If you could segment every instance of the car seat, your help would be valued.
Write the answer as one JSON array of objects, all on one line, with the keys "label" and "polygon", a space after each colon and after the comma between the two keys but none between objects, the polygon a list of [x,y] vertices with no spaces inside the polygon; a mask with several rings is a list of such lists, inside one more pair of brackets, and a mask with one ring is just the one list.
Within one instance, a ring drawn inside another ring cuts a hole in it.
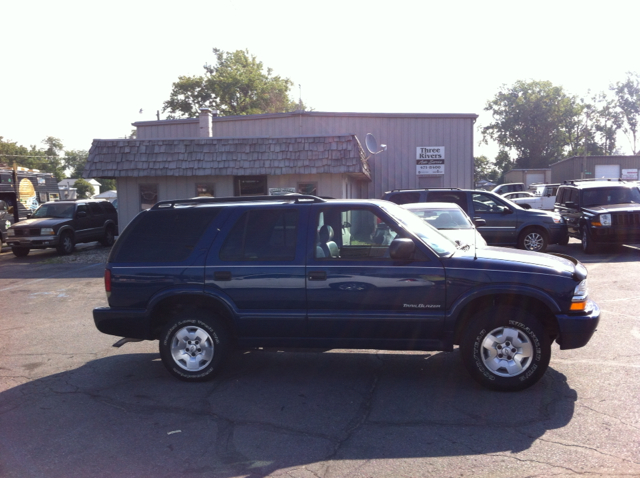
[{"label": "car seat", "polygon": [[332,258],[339,258],[339,249],[336,243],[332,240],[334,236],[333,229],[330,225],[323,225],[320,229],[318,235],[318,246],[321,250],[324,255],[319,257]]}]

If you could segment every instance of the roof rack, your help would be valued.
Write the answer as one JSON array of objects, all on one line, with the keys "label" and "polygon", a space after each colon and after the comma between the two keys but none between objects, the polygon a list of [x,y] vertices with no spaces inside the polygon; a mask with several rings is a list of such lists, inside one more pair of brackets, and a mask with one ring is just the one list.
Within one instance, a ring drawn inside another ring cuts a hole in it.
[{"label": "roof rack", "polygon": [[237,202],[285,201],[296,204],[307,203],[320,203],[327,202],[326,200],[316,196],[292,194],[293,195],[269,196],[246,196],[214,197],[200,197],[187,199],[167,200],[156,203],[151,209],[170,208],[174,208],[177,206],[194,206],[202,204],[230,203]]},{"label": "roof rack", "polygon": [[462,190],[461,188],[457,188],[449,187],[451,188],[441,187],[436,187],[432,188],[418,188],[398,189],[394,189],[388,192],[403,192],[420,191],[441,190]]},{"label": "roof rack", "polygon": [[626,183],[627,181],[621,178],[586,178],[584,179],[579,179],[565,180],[561,183],[564,184],[574,184],[582,182],[599,182],[597,181],[604,182],[604,181],[611,182],[619,182]]}]

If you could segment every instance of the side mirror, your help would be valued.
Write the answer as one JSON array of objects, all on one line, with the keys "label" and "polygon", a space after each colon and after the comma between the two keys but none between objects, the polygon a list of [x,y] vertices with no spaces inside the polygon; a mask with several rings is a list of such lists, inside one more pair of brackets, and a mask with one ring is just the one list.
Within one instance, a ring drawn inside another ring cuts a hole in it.
[{"label": "side mirror", "polygon": [[28,219],[32,217],[32,213],[30,211],[28,214],[27,212],[26,218]]},{"label": "side mirror", "polygon": [[406,238],[395,238],[391,243],[389,247],[390,258],[400,260],[410,259],[413,254],[415,250],[415,244],[412,239]]},{"label": "side mirror", "polygon": [[78,211],[77,213],[77,217],[79,218],[83,218],[87,216],[87,212],[85,211]]},{"label": "side mirror", "polygon": [[502,210],[502,213],[505,214],[511,214],[514,212],[508,207],[504,206]]},{"label": "side mirror", "polygon": [[576,209],[577,207],[577,205],[572,201],[567,201],[565,204],[565,205],[567,208]]},{"label": "side mirror", "polygon": [[475,218],[473,221],[476,227],[485,226],[486,224],[486,220],[482,218]]}]

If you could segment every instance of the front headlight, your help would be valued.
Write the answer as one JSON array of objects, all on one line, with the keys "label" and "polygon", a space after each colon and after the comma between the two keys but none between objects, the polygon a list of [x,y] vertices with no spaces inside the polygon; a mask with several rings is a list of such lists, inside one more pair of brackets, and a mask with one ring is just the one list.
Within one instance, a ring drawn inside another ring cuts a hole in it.
[{"label": "front headlight", "polygon": [[7,231],[7,235],[10,237],[14,237],[15,235],[15,230],[13,228],[9,228]]},{"label": "front headlight", "polygon": [[571,311],[585,311],[588,295],[587,279],[582,281],[575,287],[571,305],[570,308]]},{"label": "front headlight", "polygon": [[602,214],[599,216],[601,225],[607,227],[611,226],[611,214]]},{"label": "front headlight", "polygon": [[564,220],[562,216],[558,214],[552,214],[552,219],[554,223],[559,224],[563,224],[564,222]]},{"label": "front headlight", "polygon": [[5,220],[5,230],[8,230],[11,226],[11,222],[7,220]]},{"label": "front headlight", "polygon": [[55,235],[55,230],[54,232],[53,228],[41,228],[41,235]]}]

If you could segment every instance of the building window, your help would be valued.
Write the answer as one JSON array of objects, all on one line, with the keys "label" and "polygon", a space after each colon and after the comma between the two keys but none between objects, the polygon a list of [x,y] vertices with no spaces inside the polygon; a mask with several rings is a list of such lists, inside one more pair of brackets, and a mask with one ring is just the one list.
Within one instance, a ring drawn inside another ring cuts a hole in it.
[{"label": "building window", "polygon": [[297,192],[301,194],[310,195],[316,195],[318,194],[317,187],[317,182],[306,182],[302,183],[298,183],[297,188]]},{"label": "building window", "polygon": [[234,178],[234,196],[245,196],[268,195],[267,182],[267,176],[238,176]]},{"label": "building window", "polygon": [[148,209],[152,207],[158,200],[158,184],[139,184],[140,198],[140,206],[141,210]]},{"label": "building window", "polygon": [[196,197],[214,197],[214,188],[213,184],[209,184],[199,183],[201,184],[196,184]]}]

